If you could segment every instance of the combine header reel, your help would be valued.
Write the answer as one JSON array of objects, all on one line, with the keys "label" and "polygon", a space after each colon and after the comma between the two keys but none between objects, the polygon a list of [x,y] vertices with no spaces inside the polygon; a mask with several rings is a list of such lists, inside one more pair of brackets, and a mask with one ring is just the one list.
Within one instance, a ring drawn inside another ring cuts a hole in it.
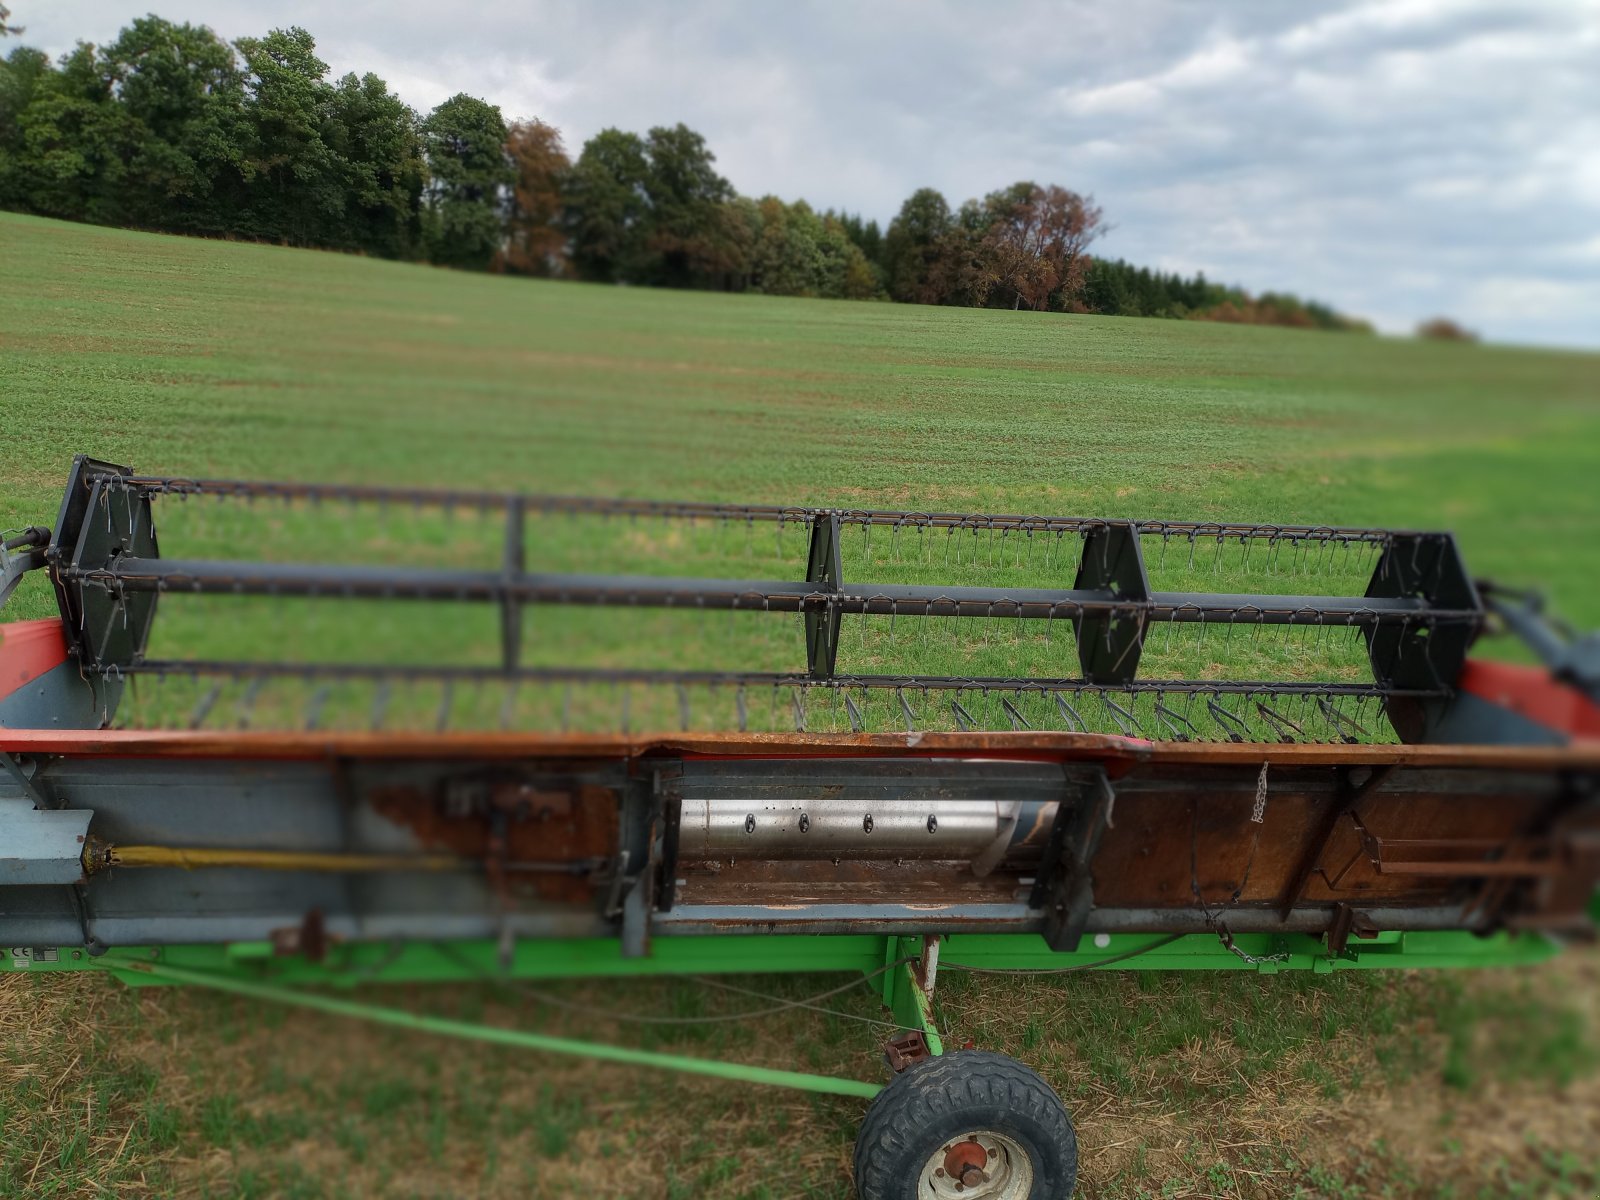
[{"label": "combine header reel", "polygon": [[[1023,1065],[984,1051],[945,1052],[931,1001],[939,969],[1337,969],[1530,961],[1550,953],[1553,936],[1592,933],[1600,865],[1600,652],[1543,620],[1531,599],[1475,585],[1450,534],[1368,529],[687,504],[150,477],[80,457],[54,526],[11,536],[0,559],[0,600],[37,568],[51,577],[60,618],[0,625],[0,930],[11,969],[107,969],[131,983],[193,983],[463,1036],[876,1099],[856,1150],[857,1185],[866,1198],[1067,1196],[1076,1166],[1071,1124],[1053,1092]],[[296,988],[321,981],[780,971],[861,971],[889,1007],[888,1087],[443,1022]],[[1515,631],[1547,665],[1514,668],[1467,658],[1490,625]]]}]

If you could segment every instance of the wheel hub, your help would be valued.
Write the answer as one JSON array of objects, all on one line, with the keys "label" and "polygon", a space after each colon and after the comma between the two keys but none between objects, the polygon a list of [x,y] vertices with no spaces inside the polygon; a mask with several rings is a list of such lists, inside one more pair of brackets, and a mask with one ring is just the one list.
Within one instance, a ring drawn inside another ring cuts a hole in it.
[{"label": "wheel hub", "polygon": [[1026,1200],[1032,1190],[1033,1168],[1026,1151],[1012,1138],[996,1131],[974,1131],[939,1146],[928,1159],[921,1176],[918,1196],[930,1200]]},{"label": "wheel hub", "polygon": [[945,1154],[943,1166],[946,1177],[957,1180],[969,1189],[988,1180],[983,1168],[987,1167],[989,1155],[985,1147],[975,1141],[963,1141],[949,1148]]}]

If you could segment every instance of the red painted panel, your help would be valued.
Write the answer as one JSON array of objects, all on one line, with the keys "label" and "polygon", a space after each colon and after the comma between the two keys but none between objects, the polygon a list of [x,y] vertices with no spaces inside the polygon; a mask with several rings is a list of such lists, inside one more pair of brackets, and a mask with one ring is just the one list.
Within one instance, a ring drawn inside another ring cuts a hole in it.
[{"label": "red painted panel", "polygon": [[0,624],[0,698],[6,697],[63,662],[67,659],[67,648],[60,621],[54,618]]},{"label": "red painted panel", "polygon": [[1461,690],[1521,715],[1544,726],[1577,737],[1600,737],[1600,709],[1576,689],[1556,681],[1545,668],[1469,660],[1458,679]]}]

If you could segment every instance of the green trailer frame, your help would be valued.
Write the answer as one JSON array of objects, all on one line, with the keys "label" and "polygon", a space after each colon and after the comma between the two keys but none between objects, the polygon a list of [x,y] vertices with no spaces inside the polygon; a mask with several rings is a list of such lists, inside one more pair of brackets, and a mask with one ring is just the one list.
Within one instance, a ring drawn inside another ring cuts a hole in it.
[{"label": "green trailer frame", "polygon": [[1331,973],[1345,970],[1461,968],[1532,965],[1549,959],[1561,950],[1554,940],[1537,934],[1476,934],[1459,931],[1383,932],[1332,955],[1321,936],[1241,934],[1232,938],[1232,950],[1213,935],[1107,934],[1073,952],[1054,951],[1036,934],[953,934],[937,939],[876,935],[741,935],[657,940],[649,957],[627,957],[618,938],[518,941],[507,958],[499,945],[487,939],[453,943],[446,950],[430,943],[358,943],[333,947],[322,962],[278,954],[269,942],[118,948],[94,957],[79,946],[40,951],[0,950],[0,967],[9,972],[102,972],[131,987],[186,985],[439,1035],[730,1080],[870,1099],[884,1089],[877,1083],[670,1054],[418,1014],[353,998],[350,993],[367,984],[481,982],[501,980],[617,979],[681,975],[857,972],[875,977],[882,1002],[900,1028],[920,1032],[931,1056],[944,1053],[925,965],[931,941],[945,965],[1021,971],[1182,970]]}]

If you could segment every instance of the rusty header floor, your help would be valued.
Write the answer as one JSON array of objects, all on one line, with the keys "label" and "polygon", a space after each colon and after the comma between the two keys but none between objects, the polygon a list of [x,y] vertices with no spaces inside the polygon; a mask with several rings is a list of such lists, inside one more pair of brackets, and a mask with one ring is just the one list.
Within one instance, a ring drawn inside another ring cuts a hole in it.
[{"label": "rusty header floor", "polygon": [[1565,746],[1523,746],[1438,744],[1232,743],[1151,741],[1113,735],[1054,732],[923,732],[904,734],[672,733],[624,735],[453,732],[400,734],[379,732],[0,730],[0,749],[13,753],[103,757],[242,758],[283,760],[473,758],[640,758],[650,756],[730,757],[887,757],[972,756],[1107,763],[1224,765],[1272,763],[1288,766],[1437,766],[1524,768],[1538,770],[1600,768],[1600,739],[1582,739]]}]

